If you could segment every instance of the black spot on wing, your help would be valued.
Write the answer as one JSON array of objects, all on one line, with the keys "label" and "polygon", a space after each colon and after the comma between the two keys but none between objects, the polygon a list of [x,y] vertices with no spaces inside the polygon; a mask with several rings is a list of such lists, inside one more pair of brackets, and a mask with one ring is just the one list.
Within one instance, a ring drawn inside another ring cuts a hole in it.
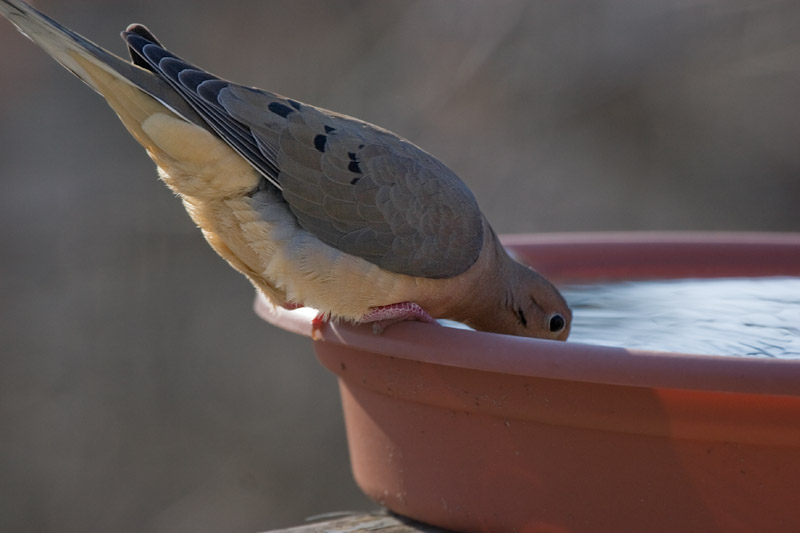
[{"label": "black spot on wing", "polygon": [[351,162],[348,165],[348,170],[351,172],[361,174],[362,172],[360,168],[358,158],[356,153],[352,152],[348,152],[348,156]]},{"label": "black spot on wing", "polygon": [[330,134],[332,132],[336,131],[336,128],[326,125],[325,124],[324,129],[326,134]]},{"label": "black spot on wing", "polygon": [[313,143],[315,147],[318,151],[323,153],[325,152],[327,137],[326,135],[319,134],[314,137]]},{"label": "black spot on wing", "polygon": [[288,102],[295,110],[300,111],[302,105],[301,103],[291,99],[287,99]]},{"label": "black spot on wing", "polygon": [[269,111],[282,117],[282,118],[286,118],[290,113],[294,112],[294,109],[283,104],[278,102],[273,102],[268,105]]}]

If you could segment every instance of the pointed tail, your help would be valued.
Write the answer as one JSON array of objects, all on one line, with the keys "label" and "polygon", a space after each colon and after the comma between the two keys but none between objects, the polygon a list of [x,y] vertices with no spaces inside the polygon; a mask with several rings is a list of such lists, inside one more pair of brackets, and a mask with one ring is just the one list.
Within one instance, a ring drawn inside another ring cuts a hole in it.
[{"label": "pointed tail", "polygon": [[[163,80],[144,69],[109,52],[55,21],[21,0],[0,0],[0,12],[25,35],[41,47],[59,63],[107,99],[128,128],[138,139],[136,124],[129,124],[127,118],[139,122],[136,110],[131,108],[132,89],[145,93],[175,114],[199,126],[205,123],[182,97],[178,94]],[[138,102],[148,108],[152,106]]]}]

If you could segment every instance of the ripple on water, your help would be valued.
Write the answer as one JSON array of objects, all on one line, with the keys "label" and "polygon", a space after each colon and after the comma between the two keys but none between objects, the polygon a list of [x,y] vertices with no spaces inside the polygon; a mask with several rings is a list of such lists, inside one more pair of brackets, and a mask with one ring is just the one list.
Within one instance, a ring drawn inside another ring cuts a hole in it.
[{"label": "ripple on water", "polygon": [[574,313],[570,341],[583,343],[630,348],[700,354],[792,358],[800,358],[800,278],[773,277],[769,278],[732,278],[610,282],[563,286],[562,291]]}]

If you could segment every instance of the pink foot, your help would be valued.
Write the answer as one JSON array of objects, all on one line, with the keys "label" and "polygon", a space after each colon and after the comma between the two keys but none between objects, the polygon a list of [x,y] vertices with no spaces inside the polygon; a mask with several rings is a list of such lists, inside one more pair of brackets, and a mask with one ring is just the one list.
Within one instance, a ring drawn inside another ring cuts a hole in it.
[{"label": "pink foot", "polygon": [[288,310],[293,310],[298,309],[303,307],[305,306],[301,303],[296,302],[292,301],[287,301],[283,303],[282,307]]},{"label": "pink foot", "polygon": [[427,312],[417,304],[412,302],[401,302],[384,306],[374,307],[359,320],[359,323],[372,323],[374,334],[381,334],[389,325],[408,320],[414,320],[422,322],[436,324],[436,320]]},{"label": "pink foot", "polygon": [[316,333],[318,333],[325,324],[327,324],[330,318],[330,312],[320,312],[313,318],[311,322],[312,328],[312,338],[316,338]]}]

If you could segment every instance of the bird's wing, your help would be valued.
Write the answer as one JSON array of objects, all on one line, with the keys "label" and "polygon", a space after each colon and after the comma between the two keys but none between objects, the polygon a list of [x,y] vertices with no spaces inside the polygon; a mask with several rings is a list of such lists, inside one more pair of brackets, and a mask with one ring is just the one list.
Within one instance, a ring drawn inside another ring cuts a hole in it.
[{"label": "bird's wing", "polygon": [[363,258],[388,271],[419,277],[446,278],[462,274],[476,261],[483,243],[483,219],[475,199],[464,183],[441,162],[409,142],[375,126],[264,91],[240,86],[218,78],[167,52],[143,26],[133,25],[123,34],[137,66],[148,68],[168,82],[208,124],[214,131],[252,165],[274,186],[279,188],[302,227],[327,244],[352,255]]}]

